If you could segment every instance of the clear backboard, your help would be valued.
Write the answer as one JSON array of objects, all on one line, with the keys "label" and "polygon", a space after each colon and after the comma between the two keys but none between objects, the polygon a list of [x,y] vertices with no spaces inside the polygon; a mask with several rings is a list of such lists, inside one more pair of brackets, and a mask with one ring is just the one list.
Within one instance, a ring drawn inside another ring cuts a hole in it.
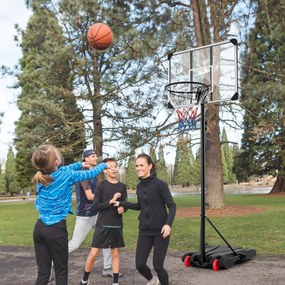
[{"label": "clear backboard", "polygon": [[[236,39],[231,39],[231,40],[200,47],[190,49],[179,52],[172,53],[168,55],[169,64],[168,73],[168,84],[178,82],[196,82],[206,84],[209,88],[207,102],[226,102],[238,100],[238,43]],[[172,104],[170,96],[168,102]]]}]

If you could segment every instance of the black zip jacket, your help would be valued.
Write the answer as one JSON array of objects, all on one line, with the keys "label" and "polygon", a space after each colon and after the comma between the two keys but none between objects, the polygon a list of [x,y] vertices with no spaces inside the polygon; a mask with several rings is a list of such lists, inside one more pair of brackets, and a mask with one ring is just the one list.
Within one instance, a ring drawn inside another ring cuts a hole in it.
[{"label": "black zip jacket", "polygon": [[[120,202],[120,204],[128,209],[139,210],[141,211],[139,215],[139,229],[146,234],[157,235],[155,234],[160,234],[162,227],[166,224],[172,226],[176,212],[176,205],[173,200],[171,193],[168,187],[167,183],[157,178],[155,174],[153,174],[145,179],[141,179],[137,186],[137,193],[138,203]],[[169,210],[167,212],[166,206]]]}]

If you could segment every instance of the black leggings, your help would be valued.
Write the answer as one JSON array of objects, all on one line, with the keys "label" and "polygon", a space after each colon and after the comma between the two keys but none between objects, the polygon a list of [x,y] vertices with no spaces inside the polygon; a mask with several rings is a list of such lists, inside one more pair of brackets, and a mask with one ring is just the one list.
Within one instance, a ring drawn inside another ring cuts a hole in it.
[{"label": "black leggings", "polygon": [[66,222],[67,221],[63,220],[58,223],[51,226],[47,226],[39,219],[36,223],[33,235],[35,251],[36,258],[38,269],[38,276],[36,281],[36,285],[43,285],[47,284],[50,275],[51,263],[53,259],[54,264],[56,279],[56,285],[68,285],[68,236],[66,226]]},{"label": "black leggings", "polygon": [[163,238],[161,234],[153,236],[149,236],[142,234],[144,233],[139,232],[139,234],[136,251],[136,268],[140,273],[141,275],[145,277],[148,281],[152,279],[153,276],[150,269],[147,265],[147,259],[153,246],[154,249],[153,254],[153,266],[158,276],[161,285],[169,285],[169,279],[167,271],[163,268],[166,255],[169,243],[170,237]]}]

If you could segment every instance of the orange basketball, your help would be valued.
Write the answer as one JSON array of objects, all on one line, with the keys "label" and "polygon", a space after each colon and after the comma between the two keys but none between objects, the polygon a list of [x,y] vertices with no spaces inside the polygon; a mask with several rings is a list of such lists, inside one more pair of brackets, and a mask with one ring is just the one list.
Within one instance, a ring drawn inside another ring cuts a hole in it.
[{"label": "orange basketball", "polygon": [[103,23],[94,23],[89,29],[87,34],[87,38],[90,45],[94,48],[98,50],[104,50],[108,48],[111,44],[113,39],[113,35],[112,31],[109,26]]}]

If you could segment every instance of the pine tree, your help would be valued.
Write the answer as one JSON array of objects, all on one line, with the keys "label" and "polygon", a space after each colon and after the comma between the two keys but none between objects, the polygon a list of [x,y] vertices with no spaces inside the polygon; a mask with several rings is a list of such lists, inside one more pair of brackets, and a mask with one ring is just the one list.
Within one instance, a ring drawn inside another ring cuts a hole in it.
[{"label": "pine tree", "polygon": [[244,56],[244,62],[242,76],[242,95],[241,100],[245,109],[244,124],[244,134],[242,140],[242,150],[239,160],[244,168],[244,173],[248,175],[245,179],[254,174],[259,175],[267,174],[277,175],[277,180],[271,192],[276,192],[285,191],[285,126],[284,122],[285,104],[285,81],[284,77],[285,67],[284,59],[285,53],[284,46],[285,36],[284,32],[285,26],[285,7],[283,1],[256,1],[256,21],[249,34],[248,47]]},{"label": "pine tree", "polygon": [[229,174],[227,162],[226,157],[225,151],[223,147],[222,146],[221,153],[222,157],[223,173],[223,178],[224,184],[227,184],[229,182],[229,178],[228,174]]},{"label": "pine tree", "polygon": [[233,148],[233,172],[238,182],[247,182],[249,181],[249,177],[247,161],[246,153],[240,149],[236,144]]},{"label": "pine tree", "polygon": [[234,183],[236,180],[236,178],[233,172],[233,155],[232,150],[229,144],[225,128],[223,128],[222,133],[222,151],[223,171],[224,184],[230,183]]},{"label": "pine tree", "polygon": [[194,180],[193,184],[198,187],[199,186],[201,185],[201,148],[198,148],[197,153],[196,151],[195,159],[193,163],[193,182]]},{"label": "pine tree", "polygon": [[174,169],[174,175],[173,180],[174,184],[178,185],[182,185],[182,187],[187,186],[189,186],[191,182],[191,172],[190,155],[187,141],[186,140],[183,135],[184,134],[180,134],[180,135],[177,142],[176,155]]},{"label": "pine tree", "polygon": [[161,179],[167,183],[169,184],[170,182],[170,178],[168,174],[166,163],[164,157],[163,145],[161,144],[160,143],[158,156],[157,169],[157,177]]},{"label": "pine tree", "polygon": [[200,177],[201,170],[200,157],[197,156],[199,155],[194,156],[192,149],[191,147],[189,151],[190,155],[190,165],[191,167],[190,184],[195,186],[198,187],[201,183],[201,175]]},{"label": "pine tree", "polygon": [[6,193],[6,188],[5,175],[3,173],[2,169],[2,165],[0,162],[0,194],[2,194]]},{"label": "pine tree", "polygon": [[21,116],[16,124],[16,132],[15,144],[17,151],[17,179],[23,188],[31,186],[31,178],[34,172],[30,164],[31,155],[35,148],[44,143],[52,144],[60,149],[65,159],[65,163],[70,163],[80,156],[84,147],[84,129],[83,118],[77,105],[73,92],[73,80],[72,67],[70,63],[72,51],[66,44],[56,18],[51,12],[37,3],[37,1],[34,1],[33,8],[34,14],[29,20],[27,28],[23,35],[22,42],[23,57],[20,61],[22,72],[18,75],[19,85],[23,88],[17,101],[18,108],[21,112]]},{"label": "pine tree", "polygon": [[16,163],[14,154],[12,148],[10,147],[8,151],[5,167],[5,177],[7,193],[8,191],[12,197],[14,193],[21,193],[19,192],[24,189],[21,187],[20,187],[16,180]]},{"label": "pine tree", "polygon": [[138,179],[135,168],[135,155],[129,157],[125,173],[126,173],[125,183],[128,189],[136,189],[137,183],[138,183]]}]

